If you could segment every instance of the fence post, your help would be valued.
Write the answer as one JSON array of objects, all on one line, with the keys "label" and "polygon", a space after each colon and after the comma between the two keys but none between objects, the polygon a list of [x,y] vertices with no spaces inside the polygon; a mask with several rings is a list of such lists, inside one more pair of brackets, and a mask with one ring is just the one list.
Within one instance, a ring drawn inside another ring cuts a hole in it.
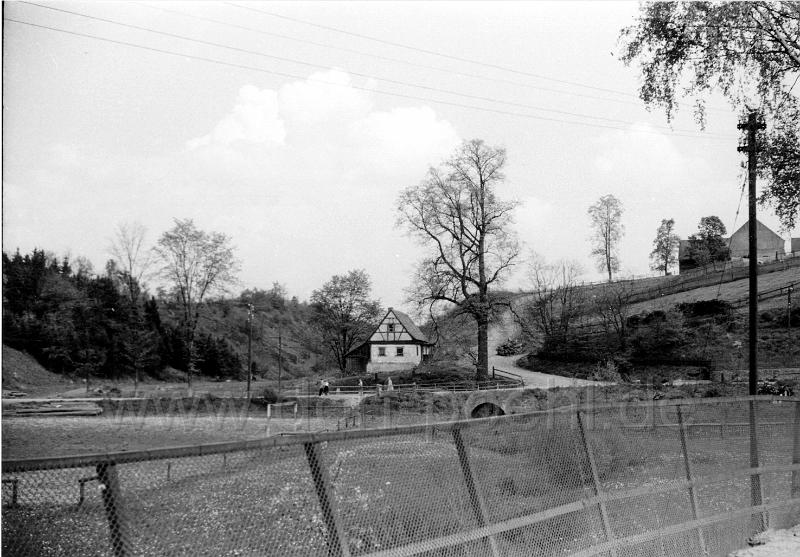
[{"label": "fence post", "polygon": [[10,507],[15,508],[17,507],[18,493],[18,478],[13,478],[11,479],[3,479],[1,483],[5,484],[7,483],[11,485],[12,491],[12,497]]},{"label": "fence post", "polygon": [[[689,492],[692,511],[692,519],[696,521],[698,518],[698,509],[697,496],[693,483],[693,474],[688,452],[686,427],[683,419],[681,405],[676,406],[679,428],[681,448],[683,456],[686,479],[689,483]],[[708,554],[706,545],[703,534],[702,527],[698,526],[697,529],[698,539],[702,553],[706,555]]]},{"label": "fence post", "polygon": [[122,512],[121,493],[116,466],[114,462],[103,462],[96,465],[97,477],[99,481],[102,494],[103,503],[109,528],[111,546],[116,557],[124,557],[129,554],[128,547],[130,540],[127,530],[127,525]]},{"label": "fence post", "polygon": [[321,450],[317,442],[304,443],[306,455],[327,530],[328,556],[333,557],[349,557],[350,553],[345,534],[335,506],[335,501],[329,477],[322,457]]},{"label": "fence post", "polygon": [[[485,503],[478,489],[470,466],[468,453],[463,441],[459,425],[455,424],[452,430],[452,435],[457,451],[461,468],[473,511],[479,527],[483,527],[489,524],[488,513],[485,506]],[[500,553],[494,536],[489,535],[487,541],[489,546],[490,554],[494,557],[499,557]]]},{"label": "fence post", "polygon": [[[752,398],[749,402],[749,422],[750,444],[750,467],[755,469],[759,467],[756,403]],[[759,473],[751,473],[751,505],[754,507],[761,506],[763,499],[761,481],[761,477]],[[754,520],[753,525],[754,533],[764,532],[768,526],[768,519],[765,511],[761,511],[758,515],[753,515]]]},{"label": "fence post", "polygon": [[[793,441],[792,464],[800,464],[800,403],[795,402],[795,408],[793,430]],[[795,498],[800,496],[800,471],[794,470],[792,473],[791,498]]]},{"label": "fence post", "polygon": [[589,464],[592,477],[595,494],[600,499],[598,503],[604,532],[607,541],[613,545],[610,551],[612,557],[617,557],[616,546],[614,543],[615,539],[610,524],[606,507],[605,502],[602,498],[602,493],[599,476],[593,453],[591,449],[582,417],[583,411],[577,411],[577,420],[582,441]]}]

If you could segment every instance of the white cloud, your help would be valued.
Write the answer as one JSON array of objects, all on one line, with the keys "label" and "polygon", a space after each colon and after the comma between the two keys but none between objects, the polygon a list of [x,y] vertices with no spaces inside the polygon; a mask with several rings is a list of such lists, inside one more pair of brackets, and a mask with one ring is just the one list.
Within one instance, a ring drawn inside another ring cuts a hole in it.
[{"label": "white cloud", "polygon": [[281,115],[288,121],[298,124],[330,123],[334,121],[349,120],[360,117],[369,112],[372,107],[372,103],[367,92],[353,88],[349,74],[337,69],[332,69],[326,72],[319,72],[311,75],[308,79],[287,84],[282,87],[279,93]]},{"label": "white cloud", "polygon": [[262,144],[283,144],[286,134],[284,123],[279,114],[279,105],[277,95],[273,90],[260,90],[252,85],[246,85],[240,89],[239,94],[232,112],[221,120],[209,134],[187,141],[187,148],[191,150],[206,146],[229,146],[239,141]]},{"label": "white cloud", "polygon": [[[23,236],[37,238],[37,245],[87,256],[100,268],[107,257],[105,239],[122,220],[141,222],[155,237],[171,226],[173,218],[193,218],[199,227],[230,235],[243,262],[241,277],[243,287],[268,286],[274,279],[285,283],[302,298],[335,274],[362,267],[373,276],[376,294],[388,303],[399,303],[411,272],[408,268],[419,256],[415,243],[394,228],[396,200],[400,189],[423,178],[428,168],[450,154],[461,139],[452,124],[424,105],[375,110],[371,91],[352,88],[349,75],[333,70],[285,85],[277,90],[244,85],[207,134],[185,141],[184,148],[162,156],[123,154],[102,157],[102,146],[57,144],[45,152],[41,166],[26,172],[25,189],[13,185],[5,190],[5,217],[19,233],[5,236],[4,245],[19,243],[23,250],[33,247],[21,241]],[[100,214],[91,223],[91,233],[75,223],[90,205]],[[38,220],[38,208],[44,204],[63,208],[58,215]],[[394,271],[386,271],[390,260]]]},{"label": "white cloud", "polygon": [[435,165],[452,153],[461,140],[450,122],[439,119],[434,111],[429,106],[396,108],[389,111],[373,112],[352,124],[350,132],[354,143],[359,145],[359,150],[364,164],[373,167],[381,167],[386,172],[392,172],[396,177],[398,172],[402,175],[409,167],[416,168]]}]

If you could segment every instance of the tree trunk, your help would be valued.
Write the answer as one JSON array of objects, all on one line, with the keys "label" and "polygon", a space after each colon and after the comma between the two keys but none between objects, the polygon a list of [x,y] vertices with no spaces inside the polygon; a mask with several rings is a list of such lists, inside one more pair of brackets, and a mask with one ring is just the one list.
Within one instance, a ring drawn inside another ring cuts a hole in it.
[{"label": "tree trunk", "polygon": [[476,373],[476,381],[486,381],[488,377],[488,324],[489,322],[488,315],[475,316],[478,326],[478,359]]}]

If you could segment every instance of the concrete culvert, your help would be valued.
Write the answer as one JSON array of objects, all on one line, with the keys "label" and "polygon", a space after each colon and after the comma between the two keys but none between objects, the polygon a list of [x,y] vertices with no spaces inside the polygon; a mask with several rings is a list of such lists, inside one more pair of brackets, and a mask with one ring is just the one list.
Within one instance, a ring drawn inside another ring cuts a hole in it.
[{"label": "concrete culvert", "polygon": [[471,414],[471,418],[479,418],[505,415],[504,410],[499,406],[495,404],[486,402],[478,405],[472,410]]}]

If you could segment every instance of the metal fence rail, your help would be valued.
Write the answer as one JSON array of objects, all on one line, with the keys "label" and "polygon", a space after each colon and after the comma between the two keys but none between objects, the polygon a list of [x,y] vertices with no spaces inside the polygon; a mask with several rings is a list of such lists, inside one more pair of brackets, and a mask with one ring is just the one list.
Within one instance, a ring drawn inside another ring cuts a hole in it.
[{"label": "metal fence rail", "polygon": [[483,419],[372,430],[356,430],[147,451],[3,462],[2,552],[7,555],[334,555],[339,556],[454,555],[475,556],[550,555],[723,555],[744,545],[748,536],[767,527],[787,527],[800,521],[800,399],[749,397],[734,399],[697,399],[576,407]]}]

